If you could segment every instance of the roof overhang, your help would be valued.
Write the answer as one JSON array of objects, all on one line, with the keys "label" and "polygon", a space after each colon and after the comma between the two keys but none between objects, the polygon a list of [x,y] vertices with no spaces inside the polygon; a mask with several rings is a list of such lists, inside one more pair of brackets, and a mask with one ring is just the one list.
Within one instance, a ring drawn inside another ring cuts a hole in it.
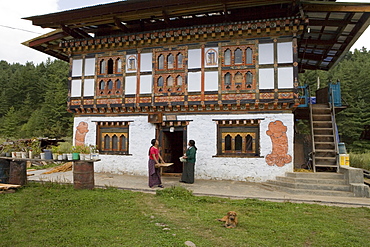
[{"label": "roof overhang", "polygon": [[156,30],[173,30],[179,28],[216,24],[268,19],[284,18],[296,16],[306,21],[304,30],[298,34],[298,44],[300,71],[307,69],[317,69],[328,70],[338,62],[349,50],[354,43],[370,24],[370,4],[358,3],[338,3],[334,1],[262,0],[185,0],[181,1],[175,0],[129,0],[43,15],[24,18],[32,21],[34,25],[57,30],[23,43],[32,48],[63,60],[68,61],[68,55],[60,44],[73,40],[92,39],[102,37],[114,37],[138,33],[152,32]]}]

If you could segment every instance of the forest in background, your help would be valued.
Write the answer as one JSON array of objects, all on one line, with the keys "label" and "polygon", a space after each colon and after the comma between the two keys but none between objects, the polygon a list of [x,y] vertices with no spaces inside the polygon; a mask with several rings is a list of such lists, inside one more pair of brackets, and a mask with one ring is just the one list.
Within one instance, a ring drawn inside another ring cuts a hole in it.
[{"label": "forest in background", "polygon": [[[72,136],[73,114],[67,112],[68,78],[69,64],[59,60],[48,60],[37,65],[29,62],[24,65],[18,64],[10,64],[5,61],[0,61],[0,138],[4,139],[9,138],[13,139],[41,137],[60,138]],[[342,104],[347,105],[347,109],[337,114],[336,118],[341,142],[346,143],[346,148],[353,152],[364,152],[370,149],[370,141],[360,138],[365,126],[370,125],[370,52],[364,48],[346,54],[345,58],[329,71],[310,71],[300,74],[300,85],[309,84],[311,91],[311,95],[315,97],[315,91],[318,87],[318,81],[320,81],[320,88],[326,87],[329,82],[341,82]],[[304,127],[297,129],[304,131]]]}]

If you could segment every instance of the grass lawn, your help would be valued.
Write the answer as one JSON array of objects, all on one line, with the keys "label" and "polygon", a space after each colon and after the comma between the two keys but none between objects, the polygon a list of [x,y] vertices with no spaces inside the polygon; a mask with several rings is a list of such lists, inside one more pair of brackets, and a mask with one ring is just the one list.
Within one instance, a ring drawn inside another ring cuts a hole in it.
[{"label": "grass lawn", "polygon": [[[186,241],[192,241],[197,247],[204,246],[350,246],[370,246],[370,208],[349,208],[304,204],[267,202],[256,200],[234,200],[211,197],[197,197],[180,186],[157,191],[157,195],[119,190],[112,188],[89,190],[74,190],[72,185],[61,185],[54,183],[31,183],[15,193],[7,194],[0,194],[0,247],[32,246],[141,246],[145,247],[184,246]],[[230,210],[239,213],[239,226],[234,229],[227,229],[214,219],[223,217]]]}]

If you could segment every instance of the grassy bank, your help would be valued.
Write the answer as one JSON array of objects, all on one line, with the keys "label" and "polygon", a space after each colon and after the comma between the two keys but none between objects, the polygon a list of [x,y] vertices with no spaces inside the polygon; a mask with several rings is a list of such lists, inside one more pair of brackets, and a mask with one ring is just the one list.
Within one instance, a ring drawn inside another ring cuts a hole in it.
[{"label": "grassy bank", "polygon": [[358,154],[354,153],[350,153],[350,166],[364,169],[370,171],[370,152],[366,153],[364,153]]},{"label": "grassy bank", "polygon": [[[198,246],[295,246],[368,246],[370,237],[370,208],[346,208],[304,204],[266,202],[255,200],[233,200],[209,197],[196,197],[181,187],[168,188],[157,192],[157,195],[118,190],[113,188],[89,190],[74,190],[71,185],[60,185],[52,183],[38,184],[33,183],[13,194],[0,194],[0,247],[28,246],[152,246],[185,246],[185,241],[191,241]],[[215,219],[223,216],[229,210],[238,211],[240,224],[234,229],[226,229]]]}]

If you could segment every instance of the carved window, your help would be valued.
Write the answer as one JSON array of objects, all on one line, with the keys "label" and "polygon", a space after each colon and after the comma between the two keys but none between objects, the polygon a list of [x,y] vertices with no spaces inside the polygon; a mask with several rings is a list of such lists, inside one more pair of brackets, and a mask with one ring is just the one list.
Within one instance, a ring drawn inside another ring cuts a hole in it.
[{"label": "carved window", "polygon": [[161,53],[161,55],[159,55],[158,60],[158,68],[159,70],[163,70],[164,68],[164,57]]},{"label": "carved window", "polygon": [[122,71],[122,61],[119,57],[116,61],[116,71],[117,73],[121,73]]},{"label": "carved window", "polygon": [[224,84],[226,89],[231,89],[231,75],[230,73],[226,73],[224,77]]},{"label": "carved window", "polygon": [[182,93],[184,90],[185,83],[184,82],[184,74],[161,74],[163,75],[157,77],[155,87],[155,92],[158,93]]},{"label": "carved window", "polygon": [[224,54],[224,64],[227,65],[231,65],[231,50],[229,49],[227,49]]},{"label": "carved window", "polygon": [[216,120],[217,126],[217,155],[223,156],[246,157],[253,156],[251,157],[259,156],[259,124],[260,120],[253,119],[255,120]]},{"label": "carved window", "polygon": [[121,95],[122,93],[122,83],[120,79],[116,79],[112,78],[113,79],[108,78],[104,78],[99,81],[99,87],[98,85],[99,90],[98,91],[98,95]]},{"label": "carved window", "polygon": [[239,66],[254,65],[255,61],[254,60],[254,55],[253,53],[254,45],[243,45],[239,46],[231,46],[225,47],[221,50],[223,50],[223,65],[226,66],[232,66],[234,65]]},{"label": "carved window", "polygon": [[241,64],[243,63],[242,54],[242,50],[239,48],[237,48],[234,53],[235,54],[234,57],[234,64]]},{"label": "carved window", "polygon": [[97,135],[98,143],[98,147],[99,151],[103,154],[113,154],[117,155],[122,154],[128,154],[129,152],[128,147],[129,149],[129,122],[97,122],[98,130]]},{"label": "carved window", "polygon": [[253,75],[249,70],[246,75],[246,88],[248,89],[252,88],[253,82]]},{"label": "carved window", "polygon": [[180,52],[177,56],[177,67],[178,69],[183,68],[183,56]]},{"label": "carved window", "polygon": [[249,46],[246,50],[246,64],[253,64],[253,52],[251,48]]},{"label": "carved window", "polygon": [[235,90],[251,90],[255,89],[255,79],[252,73],[256,73],[255,72],[254,68],[253,70],[233,70],[223,71],[223,90],[228,90],[226,91]]},{"label": "carved window", "polygon": [[106,68],[106,62],[103,58],[103,60],[101,60],[99,66],[100,64],[100,68],[99,73],[101,74],[105,74]]},{"label": "carved window", "polygon": [[167,68],[170,69],[174,69],[174,56],[171,54],[169,54],[167,58]]},{"label": "carved window", "polygon": [[120,57],[116,56],[114,57],[103,57],[99,59],[99,64],[98,62],[99,67],[98,70],[100,75],[110,75],[115,74],[122,73],[122,61]]}]

